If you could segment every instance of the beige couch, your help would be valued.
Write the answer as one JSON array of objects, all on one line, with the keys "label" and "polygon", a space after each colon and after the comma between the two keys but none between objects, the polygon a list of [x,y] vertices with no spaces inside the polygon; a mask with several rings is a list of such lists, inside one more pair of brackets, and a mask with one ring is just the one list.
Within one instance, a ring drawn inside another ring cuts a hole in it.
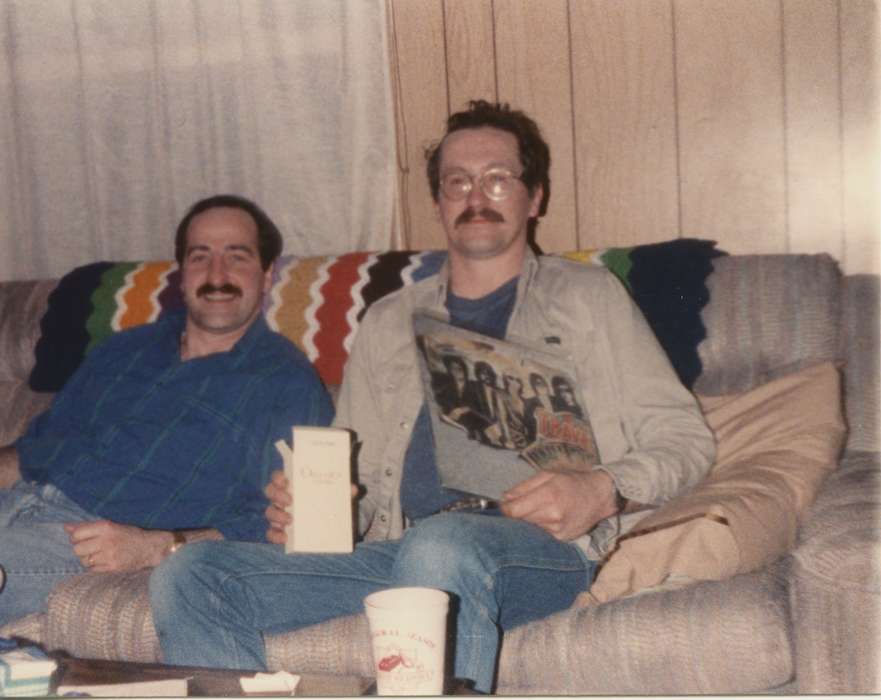
[{"label": "beige couch", "polygon": [[[843,276],[829,256],[768,255],[718,257],[708,281],[710,301],[700,314],[708,332],[699,349],[703,369],[694,389],[705,396],[744,391],[779,373],[825,360],[839,361],[844,371],[844,405],[849,434],[838,468],[825,480],[790,552],[757,570],[728,578],[664,587],[589,607],[572,608],[504,635],[497,685],[501,694],[724,694],[758,692],[880,693],[879,665],[881,640],[881,504],[879,463],[878,280],[876,276]],[[83,574],[59,586],[51,597],[48,614],[31,616],[0,630],[0,634],[19,635],[78,656],[158,661],[159,650],[146,596],[147,571],[124,575]],[[49,398],[27,388],[41,316],[54,281],[0,283],[0,445],[12,441]],[[354,616],[266,639],[270,667],[315,672],[370,674],[369,647],[364,616]]]}]

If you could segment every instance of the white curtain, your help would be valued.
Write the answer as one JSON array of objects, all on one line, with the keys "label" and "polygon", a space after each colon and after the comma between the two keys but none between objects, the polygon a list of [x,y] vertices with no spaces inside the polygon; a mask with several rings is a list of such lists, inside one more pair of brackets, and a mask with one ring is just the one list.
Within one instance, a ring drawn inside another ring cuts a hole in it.
[{"label": "white curtain", "polygon": [[395,180],[394,130],[384,0],[0,0],[0,280],[59,276],[75,265],[100,260],[168,259],[173,257],[172,232],[189,205],[203,196],[229,191],[251,197],[267,210],[285,235],[285,252],[306,255],[390,247]]}]

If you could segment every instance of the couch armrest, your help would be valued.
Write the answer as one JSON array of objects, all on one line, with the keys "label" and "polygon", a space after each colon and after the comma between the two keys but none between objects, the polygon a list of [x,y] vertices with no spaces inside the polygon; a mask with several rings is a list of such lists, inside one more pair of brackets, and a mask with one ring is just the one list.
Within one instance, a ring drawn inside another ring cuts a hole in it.
[{"label": "couch armrest", "polygon": [[135,572],[118,574],[86,573],[71,577],[56,586],[49,599],[44,641],[47,650],[62,650],[76,657],[145,662],[159,662],[160,649],[150,610],[148,586],[150,569]]},{"label": "couch armrest", "polygon": [[47,616],[43,613],[34,613],[10,622],[0,627],[0,637],[15,638],[38,644],[42,644],[44,636],[44,632]]},{"label": "couch armrest", "polygon": [[881,467],[878,453],[850,452],[845,454],[840,466],[825,482],[800,532],[798,544],[792,555],[793,569],[790,591],[790,605],[793,621],[796,676],[799,694],[881,693],[881,535]]},{"label": "couch armrest", "polygon": [[842,326],[839,355],[846,360],[844,392],[846,415],[849,431],[846,448],[850,450],[877,451],[881,448],[881,358],[881,335],[879,329],[879,303],[881,299],[881,282],[878,275],[854,275],[844,278]]},{"label": "couch armrest", "polygon": [[504,634],[499,668],[498,693],[519,695],[560,695],[577,694],[626,695],[741,694],[777,688],[791,682],[793,671],[788,622],[788,603],[786,594],[787,560],[782,559],[759,571],[740,575],[725,580],[703,582],[672,590],[647,593],[584,608],[573,608],[514,629]]},{"label": "couch armrest", "polygon": [[355,675],[370,677],[374,675],[371,643],[368,624],[364,612],[329,620],[325,622],[291,631],[265,636],[267,666],[270,671],[294,670],[300,673]]}]

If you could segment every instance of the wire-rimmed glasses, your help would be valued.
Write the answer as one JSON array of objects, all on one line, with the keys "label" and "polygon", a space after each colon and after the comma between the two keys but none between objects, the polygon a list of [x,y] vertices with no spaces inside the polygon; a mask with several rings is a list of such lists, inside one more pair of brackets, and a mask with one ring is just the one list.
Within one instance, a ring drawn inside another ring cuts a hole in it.
[{"label": "wire-rimmed glasses", "polygon": [[474,186],[475,180],[486,197],[494,201],[500,201],[505,199],[512,193],[515,183],[520,180],[521,176],[515,174],[507,168],[501,167],[494,167],[488,169],[475,178],[463,170],[455,170],[447,173],[440,179],[440,187],[443,194],[447,199],[454,201],[461,200],[468,196]]}]

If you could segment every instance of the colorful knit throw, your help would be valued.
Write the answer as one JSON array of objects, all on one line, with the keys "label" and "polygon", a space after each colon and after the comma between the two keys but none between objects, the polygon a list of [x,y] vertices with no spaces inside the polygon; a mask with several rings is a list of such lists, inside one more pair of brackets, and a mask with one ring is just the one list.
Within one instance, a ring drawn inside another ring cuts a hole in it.
[{"label": "colorful knit throw", "polygon": [[[361,318],[372,303],[391,292],[438,272],[447,256],[444,251],[412,252],[403,251],[311,257],[282,256],[276,263],[272,285],[264,300],[264,313],[270,327],[288,337],[310,358],[326,385],[338,385]],[[41,335],[35,350],[36,362],[29,379],[33,390],[53,393],[61,388],[91,348],[113,332],[155,320],[162,313],[181,307],[180,274],[172,261],[116,263],[100,262],[76,268],[59,280],[41,322]],[[702,371],[697,346],[706,334],[699,314],[709,297],[705,281],[712,269],[712,259],[722,254],[711,240],[679,239],[659,244],[568,253],[562,255],[586,264],[605,264],[626,285],[660,341],[683,383],[690,387]]]}]

